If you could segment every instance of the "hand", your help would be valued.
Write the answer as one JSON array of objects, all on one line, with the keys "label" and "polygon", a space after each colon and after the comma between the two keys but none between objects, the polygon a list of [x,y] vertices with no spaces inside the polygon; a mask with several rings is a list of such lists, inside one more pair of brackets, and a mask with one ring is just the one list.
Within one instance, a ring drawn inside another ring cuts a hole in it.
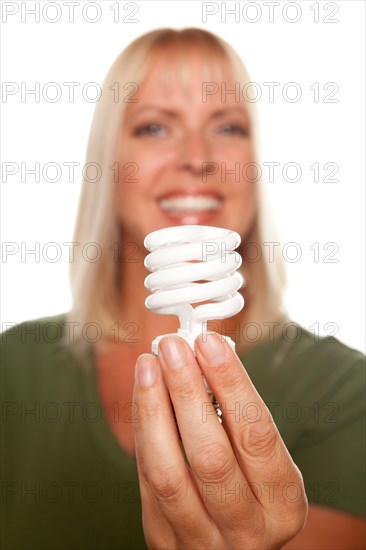
[{"label": "hand", "polygon": [[[265,404],[257,392],[237,355],[219,334],[211,333],[195,339],[196,358],[184,339],[175,336],[162,338],[159,345],[159,358],[144,353],[137,361],[134,399],[138,407],[138,421],[135,425],[135,445],[143,512],[143,526],[148,547],[156,549],[198,548],[217,549],[277,549],[293,538],[303,527],[307,511],[307,501],[300,472],[292,460]],[[201,369],[223,410],[223,425],[220,424],[204,387]],[[188,465],[185,460],[171,405],[171,401],[173,405]]]}]

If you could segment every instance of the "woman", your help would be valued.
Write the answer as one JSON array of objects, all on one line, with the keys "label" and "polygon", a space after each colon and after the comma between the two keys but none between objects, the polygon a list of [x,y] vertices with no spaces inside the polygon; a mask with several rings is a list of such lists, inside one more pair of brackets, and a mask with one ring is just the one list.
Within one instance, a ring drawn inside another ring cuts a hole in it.
[{"label": "woman", "polygon": [[[362,548],[363,541],[361,477],[362,397],[363,355],[333,339],[314,342],[310,333],[290,322],[282,307],[283,266],[269,261],[262,252],[261,243],[275,240],[261,180],[257,177],[258,143],[254,104],[220,92],[250,79],[233,49],[215,36],[199,29],[172,30],[162,29],[147,34],[134,41],[116,60],[106,78],[91,129],[87,158],[101,173],[100,181],[84,180],[75,232],[75,261],[70,265],[74,305],[69,314],[23,323],[3,334],[5,363],[3,378],[5,431],[4,468],[5,548],[26,548],[162,548]],[[145,310],[144,236],[158,228],[184,224],[212,225],[236,230],[242,238],[245,307],[239,315],[210,327],[235,339],[237,355],[214,333],[195,341],[196,359],[184,341],[176,337],[163,337],[157,359],[149,353],[152,340],[158,335],[176,332],[177,319]],[[200,379],[202,369],[223,409],[223,426],[205,405],[208,399]],[[239,162],[239,178],[232,169]],[[98,257],[90,258],[92,246]]]}]

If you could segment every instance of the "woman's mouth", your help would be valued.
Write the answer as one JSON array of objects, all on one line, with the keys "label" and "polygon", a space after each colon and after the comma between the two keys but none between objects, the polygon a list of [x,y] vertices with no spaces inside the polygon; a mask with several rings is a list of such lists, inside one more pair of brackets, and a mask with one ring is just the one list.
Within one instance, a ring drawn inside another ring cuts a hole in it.
[{"label": "woman's mouth", "polygon": [[208,195],[178,195],[168,198],[164,198],[159,201],[159,205],[162,210],[170,215],[183,214],[193,214],[216,211],[221,207],[222,202],[219,198]]},{"label": "woman's mouth", "polygon": [[178,194],[180,193],[162,197],[158,202],[159,206],[166,215],[177,223],[184,224],[198,224],[209,223],[212,218],[218,213],[222,206],[223,200],[218,195],[204,193],[200,194]]}]

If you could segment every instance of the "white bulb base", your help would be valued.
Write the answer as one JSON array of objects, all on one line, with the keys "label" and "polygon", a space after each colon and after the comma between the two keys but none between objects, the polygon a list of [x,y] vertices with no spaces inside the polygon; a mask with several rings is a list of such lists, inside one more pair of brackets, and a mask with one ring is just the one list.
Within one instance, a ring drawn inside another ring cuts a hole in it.
[{"label": "white bulb base", "polygon": [[[152,345],[152,354],[158,357],[158,349],[159,343],[162,338],[166,336],[178,336],[184,338],[190,346],[195,355],[194,343],[197,335],[193,335],[187,331],[181,329],[177,329],[179,330],[175,333],[166,334],[158,336],[153,340]],[[235,342],[228,336],[220,335],[222,339],[226,341],[231,347],[235,352]]]}]

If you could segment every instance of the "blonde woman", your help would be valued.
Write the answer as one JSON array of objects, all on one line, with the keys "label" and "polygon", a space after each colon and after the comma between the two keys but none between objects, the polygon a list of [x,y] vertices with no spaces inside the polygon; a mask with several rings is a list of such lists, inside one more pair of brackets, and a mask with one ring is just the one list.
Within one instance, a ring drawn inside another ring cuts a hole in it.
[{"label": "blonde woman", "polygon": [[[355,549],[363,546],[362,385],[365,356],[332,338],[315,342],[311,334],[289,319],[281,303],[285,281],[284,266],[266,257],[263,243],[277,241],[262,181],[257,170],[260,165],[258,134],[254,104],[222,92],[251,81],[237,54],[223,40],[201,29],[160,29],[138,38],[117,57],[106,77],[91,128],[86,161],[101,173],[97,181],[89,176],[83,183],[74,238],[74,260],[71,264],[72,310],[62,315],[21,323],[3,334],[3,405],[4,419],[3,498],[5,517],[3,540],[6,548],[114,549],[127,548],[221,548]],[[221,324],[210,324],[215,331],[195,341],[196,358],[185,341],[177,337],[162,338],[158,359],[149,353],[155,336],[177,332],[177,318],[147,312],[143,239],[149,232],[165,227],[185,224],[211,225],[236,230],[242,239],[245,308],[239,314]],[[204,372],[223,410],[222,426],[208,404],[200,372]],[[216,332],[230,335],[236,342],[236,354]],[[232,168],[239,162],[239,176]]]}]

